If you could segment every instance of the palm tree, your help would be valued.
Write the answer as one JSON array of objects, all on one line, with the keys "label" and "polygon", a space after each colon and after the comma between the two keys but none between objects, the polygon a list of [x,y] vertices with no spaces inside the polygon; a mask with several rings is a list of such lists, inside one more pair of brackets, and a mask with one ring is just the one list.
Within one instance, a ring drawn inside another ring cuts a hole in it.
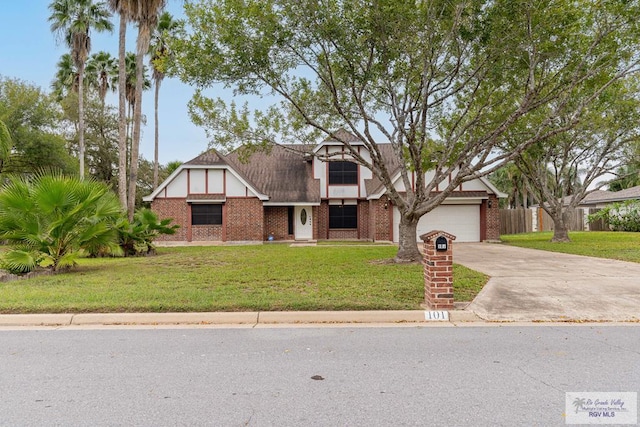
[{"label": "palm tree", "polygon": [[85,64],[91,48],[90,31],[93,29],[97,31],[111,31],[113,26],[109,20],[111,15],[102,2],[95,3],[91,0],[54,0],[50,5],[51,14],[48,20],[51,24],[51,30],[59,36],[64,39],[71,51],[71,57],[78,71],[78,103],[79,121],[78,128],[80,177],[84,178],[84,104],[83,81]]},{"label": "palm tree", "polygon": [[128,157],[127,140],[127,122],[128,124],[126,109],[127,100],[126,93],[126,28],[127,22],[133,21],[139,0],[109,0],[109,7],[115,13],[119,14],[119,40],[118,63],[119,120],[119,141],[118,145],[119,155],[119,169],[118,192],[120,201],[124,209],[127,210],[127,161]]},{"label": "palm tree", "polygon": [[528,208],[530,203],[529,183],[526,177],[520,170],[515,163],[510,162],[494,172],[489,176],[489,180],[501,191],[507,194],[506,204],[505,208],[514,209],[521,207]]},{"label": "palm tree", "polygon": [[129,221],[133,220],[133,216],[135,207],[138,164],[142,111],[141,106],[142,102],[143,78],[144,65],[143,62],[144,56],[148,53],[151,35],[151,31],[157,24],[158,16],[160,12],[166,4],[166,0],[145,0],[138,2],[138,7],[133,19],[138,25],[138,30],[136,56],[136,86],[135,95],[136,101],[134,111],[130,167],[128,200],[127,204]]},{"label": "palm tree", "polygon": [[159,17],[158,24],[153,32],[151,41],[150,52],[151,58],[150,62],[152,69],[152,76],[155,84],[154,105],[154,117],[155,133],[154,156],[153,185],[154,190],[158,186],[159,166],[158,154],[159,149],[158,103],[160,86],[165,76],[167,61],[170,56],[168,44],[170,38],[178,26],[178,22],[174,20],[171,14],[165,11]]},{"label": "palm tree", "polygon": [[11,249],[3,255],[3,267],[15,273],[24,273],[32,270],[39,266],[54,269],[73,267],[81,249],[103,247],[113,249],[117,248],[117,233],[113,226],[122,213],[121,207],[115,195],[106,184],[90,179],[84,181],[77,177],[68,177],[61,174],[39,174],[34,176],[13,176],[4,184],[0,193],[0,238],[9,242]]},{"label": "palm tree", "polygon": [[103,51],[92,54],[87,62],[85,71],[88,85],[96,90],[101,101],[102,108],[104,111],[106,94],[110,90],[115,90],[115,86],[117,82],[117,63],[110,53]]},{"label": "palm tree", "polygon": [[53,81],[51,85],[55,98],[59,101],[66,97],[71,92],[78,94],[79,88],[79,74],[71,56],[69,53],[65,53],[61,57],[57,64],[57,70]]},{"label": "palm tree", "polygon": [[[125,161],[125,169],[128,164],[129,158],[131,137],[129,124],[132,123],[132,116],[138,99],[135,92],[137,75],[137,64],[136,55],[129,51],[126,56],[125,77],[125,96],[127,105],[126,124],[126,130]],[[143,65],[143,90],[147,90],[151,88],[151,82],[148,78],[147,67]]]}]

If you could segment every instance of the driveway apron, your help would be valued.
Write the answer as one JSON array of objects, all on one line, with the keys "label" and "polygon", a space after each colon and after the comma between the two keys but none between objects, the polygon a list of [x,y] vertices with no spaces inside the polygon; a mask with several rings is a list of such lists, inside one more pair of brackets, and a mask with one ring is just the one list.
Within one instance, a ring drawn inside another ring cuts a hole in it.
[{"label": "driveway apron", "polygon": [[482,243],[457,243],[453,248],[454,262],[489,275],[491,279],[467,308],[483,319],[491,321],[640,321],[640,264],[515,247],[502,244]]}]

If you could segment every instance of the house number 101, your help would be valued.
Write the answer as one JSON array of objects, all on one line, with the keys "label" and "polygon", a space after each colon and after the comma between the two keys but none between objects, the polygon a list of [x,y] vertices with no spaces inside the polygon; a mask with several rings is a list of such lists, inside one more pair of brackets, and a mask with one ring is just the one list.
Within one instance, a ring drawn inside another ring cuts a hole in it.
[{"label": "house number 101", "polygon": [[425,320],[428,321],[448,321],[449,319],[449,312],[447,311],[425,311]]}]

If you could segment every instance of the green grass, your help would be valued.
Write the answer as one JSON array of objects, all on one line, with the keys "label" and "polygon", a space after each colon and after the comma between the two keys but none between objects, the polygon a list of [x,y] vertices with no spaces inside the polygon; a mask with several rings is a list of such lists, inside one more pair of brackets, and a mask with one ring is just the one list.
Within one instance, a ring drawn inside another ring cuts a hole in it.
[{"label": "green grass", "polygon": [[640,233],[622,232],[570,232],[569,236],[572,241],[567,243],[550,243],[553,233],[549,232],[532,233],[512,235],[504,235],[500,238],[506,243],[516,246],[558,252],[635,262],[640,262]]},{"label": "green grass", "polygon": [[[158,256],[139,258],[81,259],[78,268],[71,273],[0,283],[0,313],[79,312],[160,312],[211,311],[338,310],[418,309],[423,300],[423,272],[421,264],[401,265],[380,262],[394,257],[397,248],[390,246],[355,247],[291,247],[283,245],[160,248]],[[487,281],[486,276],[457,265],[454,269],[456,301],[471,300]]]}]

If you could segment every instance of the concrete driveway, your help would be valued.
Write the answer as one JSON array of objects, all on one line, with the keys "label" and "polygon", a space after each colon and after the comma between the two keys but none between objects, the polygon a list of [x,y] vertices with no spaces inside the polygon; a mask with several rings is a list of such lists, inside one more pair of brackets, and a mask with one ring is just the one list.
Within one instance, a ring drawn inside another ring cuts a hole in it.
[{"label": "concrete driveway", "polygon": [[489,275],[491,279],[477,297],[467,308],[485,320],[494,321],[640,321],[640,264],[521,248],[501,244],[481,243],[455,243],[453,247],[454,262]]}]

